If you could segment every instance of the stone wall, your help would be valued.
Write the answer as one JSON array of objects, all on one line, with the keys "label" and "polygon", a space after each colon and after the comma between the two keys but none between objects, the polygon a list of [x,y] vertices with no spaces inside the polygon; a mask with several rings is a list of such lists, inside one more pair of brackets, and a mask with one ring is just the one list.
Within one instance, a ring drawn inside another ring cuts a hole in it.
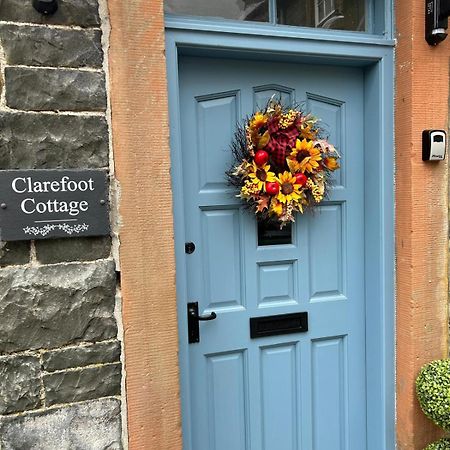
[{"label": "stone wall", "polygon": [[[118,339],[117,306],[119,302],[118,281],[110,237],[0,243],[0,449],[89,450],[122,448],[121,431],[121,343]],[[105,39],[97,0],[59,0],[59,10],[52,16],[46,17],[33,10],[31,0],[0,0],[0,64],[1,68],[0,129],[0,169],[101,168],[111,169],[104,60]]]}]

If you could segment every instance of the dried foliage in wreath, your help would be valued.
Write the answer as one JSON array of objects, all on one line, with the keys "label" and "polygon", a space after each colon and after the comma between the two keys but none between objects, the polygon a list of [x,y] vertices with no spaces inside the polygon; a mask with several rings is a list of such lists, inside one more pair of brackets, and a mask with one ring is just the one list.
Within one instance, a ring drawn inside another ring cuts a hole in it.
[{"label": "dried foliage in wreath", "polygon": [[318,125],[318,119],[310,114],[306,114],[298,107],[286,108],[279,102],[271,99],[264,110],[255,113],[245,121],[244,125],[239,125],[230,148],[235,159],[232,169],[226,172],[230,184],[239,188],[239,197],[246,201],[259,220],[269,220],[278,222],[281,228],[289,222],[294,222],[296,212],[302,213],[308,208],[314,208],[326,197],[330,182],[330,174],[339,168],[339,155],[335,147],[322,137],[323,132]]}]

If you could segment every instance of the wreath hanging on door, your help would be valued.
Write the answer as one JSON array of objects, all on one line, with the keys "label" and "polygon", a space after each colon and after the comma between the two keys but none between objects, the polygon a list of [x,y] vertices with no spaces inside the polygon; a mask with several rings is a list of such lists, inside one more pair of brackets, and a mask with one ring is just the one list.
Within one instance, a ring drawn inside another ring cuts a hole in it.
[{"label": "wreath hanging on door", "polygon": [[286,108],[279,102],[271,99],[264,110],[258,111],[238,127],[231,145],[231,149],[235,160],[232,168],[226,172],[230,184],[239,188],[238,197],[244,200],[259,220],[277,221],[281,228],[288,223],[293,222],[295,213],[301,213],[320,204],[327,195],[331,173],[339,168],[339,155],[335,147],[322,137],[323,132],[318,124],[318,119],[310,114],[306,114],[298,107]]}]

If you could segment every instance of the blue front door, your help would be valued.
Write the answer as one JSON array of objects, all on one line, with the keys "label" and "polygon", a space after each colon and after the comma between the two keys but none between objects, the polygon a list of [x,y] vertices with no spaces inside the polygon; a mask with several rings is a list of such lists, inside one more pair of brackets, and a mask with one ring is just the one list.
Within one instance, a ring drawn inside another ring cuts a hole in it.
[{"label": "blue front door", "polygon": [[[187,302],[198,302],[200,314],[217,313],[215,320],[200,323],[200,343],[187,344],[188,335],[182,334],[179,340],[188,347],[188,368],[182,373],[185,450],[366,450],[366,338],[364,253],[364,224],[364,74],[362,69],[305,63],[270,62],[182,56],[179,61],[180,116],[184,217],[183,233],[187,241],[195,243],[195,252],[185,254]],[[224,173],[233,161],[228,147],[237,123],[274,94],[287,102],[304,103],[305,108],[319,117],[342,156],[342,169],[336,173],[331,195],[314,213],[298,216],[292,230],[278,241],[260,229],[253,215],[246,210],[226,182]],[[309,328],[307,332],[250,339],[249,318],[298,312],[308,313]]]}]

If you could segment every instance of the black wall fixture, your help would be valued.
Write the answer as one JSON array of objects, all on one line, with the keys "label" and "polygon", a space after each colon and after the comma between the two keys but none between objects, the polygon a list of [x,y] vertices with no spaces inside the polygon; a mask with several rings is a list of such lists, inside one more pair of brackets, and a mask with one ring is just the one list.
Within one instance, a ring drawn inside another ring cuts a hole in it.
[{"label": "black wall fixture", "polygon": [[448,18],[450,14],[450,0],[425,0],[425,36],[426,40],[429,45],[436,45],[444,40],[447,36]]},{"label": "black wall fixture", "polygon": [[49,15],[53,14],[57,11],[58,7],[58,3],[57,0],[32,0],[32,4],[35,10],[42,14]]}]

